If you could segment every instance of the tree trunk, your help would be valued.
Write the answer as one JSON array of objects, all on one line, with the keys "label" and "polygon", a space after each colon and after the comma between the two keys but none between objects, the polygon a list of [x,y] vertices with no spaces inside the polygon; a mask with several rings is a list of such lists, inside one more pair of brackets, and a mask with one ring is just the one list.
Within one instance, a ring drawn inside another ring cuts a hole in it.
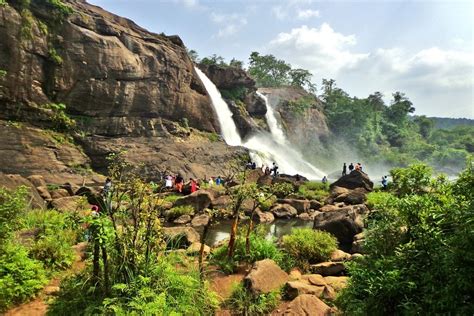
[{"label": "tree trunk", "polygon": [[109,266],[107,254],[105,246],[101,246],[102,254],[102,258],[104,270],[104,292],[107,297],[109,294],[109,287],[110,289],[109,282]]},{"label": "tree trunk", "polygon": [[228,259],[232,259],[234,252],[236,236],[237,236],[237,230],[239,217],[237,211],[237,214],[235,216],[231,231],[230,238],[228,246]]}]

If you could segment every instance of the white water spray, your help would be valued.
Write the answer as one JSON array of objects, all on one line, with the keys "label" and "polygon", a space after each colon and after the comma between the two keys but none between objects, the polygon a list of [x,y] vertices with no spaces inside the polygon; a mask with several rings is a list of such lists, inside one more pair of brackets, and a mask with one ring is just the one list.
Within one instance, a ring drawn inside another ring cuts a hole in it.
[{"label": "white water spray", "polygon": [[204,85],[211,99],[213,107],[217,114],[223,137],[227,144],[234,146],[242,146],[249,149],[252,160],[259,165],[265,164],[270,167],[273,162],[277,163],[280,172],[293,175],[299,174],[313,180],[322,178],[324,173],[303,159],[302,155],[288,144],[284,133],[278,124],[272,108],[268,105],[268,100],[262,95],[267,108],[267,122],[270,128],[271,133],[263,131],[253,134],[243,142],[242,141],[232,117],[232,113],[227,104],[222,98],[220,93],[217,88],[207,76],[197,68],[195,68],[197,73]]}]

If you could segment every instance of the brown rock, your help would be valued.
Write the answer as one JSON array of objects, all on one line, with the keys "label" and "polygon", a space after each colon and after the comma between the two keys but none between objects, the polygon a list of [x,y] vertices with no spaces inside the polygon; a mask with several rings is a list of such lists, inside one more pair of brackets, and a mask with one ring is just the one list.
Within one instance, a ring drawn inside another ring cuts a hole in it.
[{"label": "brown rock", "polygon": [[310,200],[310,209],[317,210],[319,210],[323,205],[320,201],[314,200]]},{"label": "brown rock", "polygon": [[309,210],[311,203],[309,200],[289,199],[278,199],[278,201],[277,202],[281,204],[288,204],[290,205],[298,211],[298,213],[301,213],[306,212]]},{"label": "brown rock", "polygon": [[337,292],[338,292],[347,286],[349,279],[349,277],[345,276],[337,276],[339,277],[333,276],[328,276],[324,277],[324,279],[328,285],[329,285]]},{"label": "brown rock", "polygon": [[292,316],[299,316],[303,315],[314,316],[323,316],[330,315],[331,311],[330,307],[320,300],[317,296],[309,294],[302,294],[293,300],[288,306],[286,310],[283,315]]},{"label": "brown rock", "polygon": [[211,205],[212,201],[212,197],[210,193],[205,191],[199,190],[187,196],[181,198],[175,201],[174,206],[189,205],[191,205],[196,211],[200,212]]},{"label": "brown rock", "polygon": [[343,202],[346,204],[354,205],[358,204],[362,204],[366,201],[367,197],[366,198],[367,191],[363,188],[357,188],[353,190],[350,190],[346,193],[340,194],[334,197],[333,200],[335,202]]},{"label": "brown rock", "polygon": [[45,208],[45,204],[42,198],[32,183],[26,179],[19,175],[6,174],[0,173],[0,187],[2,187],[12,191],[21,186],[25,186],[28,190],[27,201],[26,201],[29,208]]},{"label": "brown rock", "polygon": [[351,256],[351,254],[349,254],[339,249],[336,249],[335,251],[331,253],[330,258],[331,261],[336,262],[350,260]]},{"label": "brown rock", "polygon": [[287,273],[282,270],[273,260],[269,259],[259,261],[255,262],[251,270],[244,280],[246,286],[254,293],[267,293],[280,288],[282,286],[287,282],[289,277]]},{"label": "brown rock", "polygon": [[298,280],[302,278],[302,273],[297,269],[295,268],[291,270],[289,274],[289,279],[292,280]]},{"label": "brown rock", "polygon": [[369,179],[368,175],[363,172],[354,170],[350,173],[340,178],[335,182],[330,185],[330,188],[337,187],[347,188],[352,190],[358,188],[362,188],[369,192],[373,191],[373,182]]},{"label": "brown rock", "polygon": [[302,278],[302,279],[307,280],[310,284],[320,286],[326,286],[327,284],[324,278],[324,277],[319,274],[311,274],[307,275],[303,275]]},{"label": "brown rock", "polygon": [[274,221],[275,219],[273,213],[269,212],[264,212],[260,210],[256,210],[256,211],[254,214],[253,220],[257,222],[258,223],[270,223]]},{"label": "brown rock", "polygon": [[43,289],[43,293],[47,295],[56,295],[58,294],[60,290],[59,286],[47,286]]},{"label": "brown rock", "polygon": [[191,222],[191,226],[194,227],[199,227],[208,225],[210,219],[209,215],[205,214],[201,214],[194,217]]},{"label": "brown rock", "polygon": [[65,197],[62,197],[57,199],[53,199],[51,202],[51,207],[59,211],[64,212],[72,212],[84,210],[88,209],[87,201],[85,198],[78,196],[69,196]]},{"label": "brown rock", "polygon": [[38,193],[44,200],[48,202],[52,200],[52,198],[46,186],[37,186],[36,189]]},{"label": "brown rock", "polygon": [[53,199],[57,199],[65,197],[69,197],[70,196],[69,192],[65,189],[59,188],[60,189],[53,190],[50,192],[52,200]]},{"label": "brown rock", "polygon": [[232,200],[230,196],[228,195],[223,195],[216,198],[216,199],[212,201],[212,203],[211,207],[214,209],[228,209],[230,206],[232,202]]},{"label": "brown rock", "polygon": [[344,264],[340,262],[325,262],[317,264],[311,265],[310,269],[312,273],[319,274],[323,276],[336,276],[340,275],[345,272],[346,269]]},{"label": "brown rock", "polygon": [[315,213],[310,214],[306,213],[302,213],[297,216],[297,217],[302,220],[310,221],[314,220]]},{"label": "brown rock", "polygon": [[44,180],[43,176],[39,175],[32,175],[26,178],[36,187],[45,187],[47,186],[45,181]]},{"label": "brown rock", "polygon": [[302,294],[310,294],[314,295],[318,297],[321,297],[324,291],[325,286],[318,286],[310,284],[306,282],[300,281],[289,281],[286,285],[286,293],[288,297],[288,298],[293,299]]},{"label": "brown rock", "polygon": [[190,215],[181,215],[181,216],[174,220],[173,223],[178,224],[186,224],[190,222],[191,222],[192,219]]},{"label": "brown rock", "polygon": [[295,208],[288,204],[277,204],[271,208],[270,211],[278,218],[291,218],[296,216],[298,212]]},{"label": "brown rock", "polygon": [[[187,248],[186,253],[190,255],[197,255],[200,253],[201,245],[203,245],[199,242],[194,242]],[[206,245],[204,245],[204,249],[203,250],[204,256],[205,256],[209,255],[210,251],[210,247]]]}]

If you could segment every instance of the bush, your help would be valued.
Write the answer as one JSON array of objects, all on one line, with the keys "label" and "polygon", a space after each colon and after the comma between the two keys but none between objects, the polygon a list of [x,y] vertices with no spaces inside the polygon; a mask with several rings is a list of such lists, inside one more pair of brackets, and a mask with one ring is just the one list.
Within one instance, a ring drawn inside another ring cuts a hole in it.
[{"label": "bush", "polygon": [[72,247],[75,243],[77,239],[76,231],[72,227],[77,225],[72,222],[67,214],[62,213],[52,210],[45,211],[43,210],[37,210],[27,213],[22,220],[24,230],[35,231],[35,237],[30,247],[30,255],[34,258],[43,262],[46,267],[54,270],[67,268],[72,264],[75,255]]},{"label": "bush", "polygon": [[183,205],[179,206],[173,207],[172,208],[166,211],[165,212],[165,216],[168,220],[178,218],[179,216],[186,215],[190,215],[194,214],[194,208],[190,205]]},{"label": "bush", "polygon": [[16,230],[20,225],[20,217],[22,213],[24,213],[26,206],[26,199],[28,188],[24,186],[21,186],[14,191],[10,191],[4,188],[0,188],[0,246],[8,239],[10,238],[14,230]]},{"label": "bush", "polygon": [[369,224],[364,247],[365,258],[348,266],[351,277],[348,287],[338,296],[337,305],[346,313],[352,315],[362,315],[381,314],[472,315],[474,311],[474,205],[472,197],[474,182],[474,169],[470,166],[454,183],[443,181],[431,181],[428,191],[406,185],[411,182],[422,186],[426,185],[425,177],[411,167],[406,170],[399,170],[399,174],[405,176],[403,180],[404,185],[399,187],[403,195],[399,198],[390,199],[377,213]]},{"label": "bush", "polygon": [[388,192],[379,191],[379,192],[373,191],[375,192],[370,192],[367,196],[367,198],[366,205],[371,209],[382,207],[387,204],[391,202],[389,201],[395,197],[390,193]]},{"label": "bush", "polygon": [[329,196],[329,184],[327,183],[323,183],[315,181],[311,181],[303,183],[299,188],[297,192],[307,199],[323,201],[325,198]]},{"label": "bush", "polygon": [[310,229],[312,228],[296,228],[298,229],[293,229],[290,235],[283,236],[282,242],[282,246],[289,256],[293,258],[298,266],[306,270],[309,264],[321,262],[327,260],[332,252],[337,249],[337,241],[335,237],[326,232]]},{"label": "bush", "polygon": [[273,311],[278,305],[280,298],[280,291],[273,291],[269,293],[256,295],[247,290],[242,284],[237,284],[234,288],[232,292],[231,297],[227,300],[226,305],[233,310],[232,311],[241,315],[266,315]]},{"label": "bush", "polygon": [[249,237],[250,243],[250,251],[247,255],[246,250],[245,232],[242,229],[236,239],[235,246],[234,256],[229,260],[227,256],[228,252],[228,246],[227,244],[214,249],[210,257],[211,263],[219,266],[224,272],[233,272],[238,264],[242,262],[251,263],[265,259],[271,259],[281,266],[286,267],[285,255],[278,249],[273,240],[267,240],[265,237],[265,232],[263,228],[258,227],[256,231],[251,232]]},{"label": "bush", "polygon": [[122,283],[117,283],[112,286],[111,294],[106,298],[96,294],[96,289],[90,281],[84,281],[88,278],[87,274],[79,275],[68,280],[62,285],[59,297],[50,308],[49,313],[55,315],[74,315],[80,311],[84,315],[95,315],[99,314],[122,315],[130,314],[135,315],[212,315],[217,307],[218,301],[214,293],[210,291],[207,282],[201,282],[198,271],[187,264],[187,260],[177,255],[170,255],[155,258],[153,268],[149,271],[144,271],[132,279],[126,284]]},{"label": "bush", "polygon": [[182,197],[182,195],[176,194],[168,194],[170,195],[166,195],[163,199],[164,201],[173,203],[177,200]]},{"label": "bush", "polygon": [[18,304],[26,300],[35,294],[41,289],[47,281],[45,271],[40,261],[29,258],[27,250],[22,246],[8,241],[6,244],[2,244],[0,250],[0,312],[5,310],[13,305]]}]

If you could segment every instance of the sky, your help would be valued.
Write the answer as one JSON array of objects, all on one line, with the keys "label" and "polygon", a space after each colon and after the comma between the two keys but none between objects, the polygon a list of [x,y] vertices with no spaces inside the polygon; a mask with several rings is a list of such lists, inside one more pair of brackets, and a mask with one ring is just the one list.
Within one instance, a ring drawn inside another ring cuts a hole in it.
[{"label": "sky", "polygon": [[474,119],[474,1],[468,0],[427,1],[375,0],[370,1],[354,0],[334,0],[330,1],[302,0],[271,1],[261,0],[166,0],[87,0],[89,2],[121,16],[126,17],[152,32],[180,36],[188,48],[196,50],[201,58],[215,54],[222,56],[228,61],[233,58],[247,62],[251,52],[256,51],[262,54],[272,54],[296,67],[310,70],[313,75],[313,82],[320,86],[322,78],[335,79],[338,86],[353,96],[363,98],[376,91],[382,92],[388,104],[394,92],[401,91],[413,102],[417,115],[445,117],[464,117]]}]

